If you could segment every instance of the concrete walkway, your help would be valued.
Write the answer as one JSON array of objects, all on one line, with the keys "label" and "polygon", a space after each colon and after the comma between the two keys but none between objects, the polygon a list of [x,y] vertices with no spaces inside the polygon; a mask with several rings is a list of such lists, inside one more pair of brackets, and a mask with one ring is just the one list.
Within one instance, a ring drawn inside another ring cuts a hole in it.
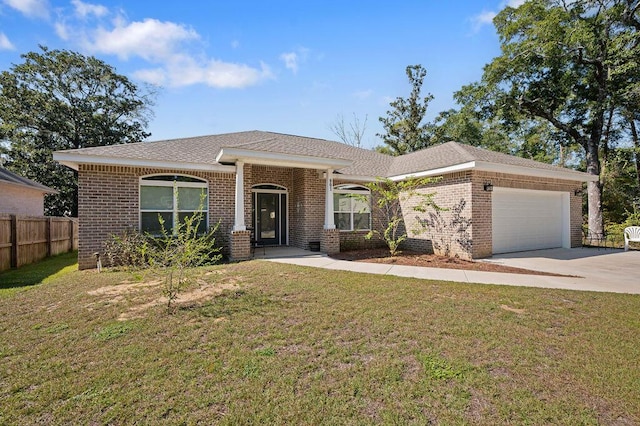
[{"label": "concrete walkway", "polygon": [[621,250],[586,248],[541,250],[500,255],[482,261],[533,270],[576,276],[577,277],[563,277],[502,273],[395,265],[347,261],[333,259],[322,254],[289,247],[274,247],[256,250],[255,257],[269,261],[338,270],[352,271],[356,272],[468,283],[492,284],[563,289],[640,294],[640,251],[631,251],[625,252]]}]

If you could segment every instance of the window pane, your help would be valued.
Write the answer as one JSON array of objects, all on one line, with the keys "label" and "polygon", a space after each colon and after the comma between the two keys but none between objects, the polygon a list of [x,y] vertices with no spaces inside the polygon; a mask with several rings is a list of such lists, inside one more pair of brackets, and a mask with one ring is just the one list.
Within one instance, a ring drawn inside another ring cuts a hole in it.
[{"label": "window pane", "polygon": [[[178,210],[189,210],[193,211],[197,210],[201,208],[204,212],[208,210],[206,188],[196,188],[178,187]],[[201,203],[201,197],[205,197],[202,200],[202,206]]]},{"label": "window pane", "polygon": [[366,202],[358,198],[353,198],[354,204],[354,210],[352,210],[356,213],[366,213],[370,212],[370,204],[367,196],[367,198]]},{"label": "window pane", "polygon": [[351,198],[348,194],[334,193],[334,211],[345,212],[351,212]]},{"label": "window pane", "polygon": [[369,230],[370,228],[370,214],[368,213],[354,213],[354,230]]},{"label": "window pane", "polygon": [[147,232],[153,234],[160,234],[162,231],[159,220],[159,214],[165,220],[164,226],[167,232],[170,234],[173,226],[173,220],[171,212],[164,212],[160,213],[154,212],[143,212],[141,216],[142,216],[141,225],[141,232]]},{"label": "window pane", "polygon": [[337,229],[342,230],[351,230],[350,216],[352,216],[348,213],[334,213],[334,218],[335,224]]},{"label": "window pane", "polygon": [[[200,234],[205,233],[207,229],[207,219],[206,214],[201,214],[201,218],[198,224],[194,223],[193,224],[193,225],[197,225],[197,232]],[[181,223],[184,223],[185,219],[185,218],[190,217],[195,213],[193,212],[183,212],[178,214],[179,219]]]},{"label": "window pane", "polygon": [[144,186],[140,186],[140,208],[144,210],[173,210],[173,187]]}]

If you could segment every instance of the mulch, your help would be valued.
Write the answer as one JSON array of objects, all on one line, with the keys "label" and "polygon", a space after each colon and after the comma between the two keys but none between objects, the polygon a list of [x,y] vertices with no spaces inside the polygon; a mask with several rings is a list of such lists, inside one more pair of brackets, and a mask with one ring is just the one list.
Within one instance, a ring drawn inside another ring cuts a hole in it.
[{"label": "mulch", "polygon": [[362,262],[391,264],[400,265],[439,268],[468,270],[492,272],[524,274],[532,275],[553,276],[567,276],[559,274],[513,267],[493,263],[472,261],[459,258],[442,256],[409,251],[403,251],[398,255],[391,257],[387,248],[374,249],[356,250],[342,252],[330,255],[333,259]]}]

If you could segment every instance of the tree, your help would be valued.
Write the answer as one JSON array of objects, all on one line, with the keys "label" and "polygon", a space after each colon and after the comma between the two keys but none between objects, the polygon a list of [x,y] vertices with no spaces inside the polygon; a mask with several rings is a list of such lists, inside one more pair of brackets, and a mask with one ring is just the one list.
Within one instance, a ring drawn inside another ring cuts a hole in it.
[{"label": "tree", "polygon": [[11,70],[0,73],[0,139],[6,142],[2,152],[6,162],[6,167],[22,175],[58,190],[61,194],[47,197],[45,208],[47,214],[77,216],[77,173],[52,161],[52,151],[141,141],[150,135],[145,131],[154,93],[149,87],[144,92],[123,76],[116,73],[115,69],[94,57],[88,57],[68,50],[51,50],[41,45],[41,52],[32,52],[22,55],[24,63],[12,66]]},{"label": "tree", "polygon": [[368,117],[366,114],[363,122],[360,120],[354,112],[353,114],[353,121],[347,124],[343,114],[338,114],[333,122],[328,125],[329,130],[337,136],[340,140],[342,142],[348,145],[356,147],[362,147],[362,143],[366,129]]},{"label": "tree", "polygon": [[[486,96],[494,99],[494,108],[536,119],[543,120],[564,136],[567,144],[574,143],[583,148],[587,173],[600,177],[601,167],[600,155],[604,145],[614,141],[607,132],[608,116],[620,114],[624,103],[624,93],[631,87],[637,87],[640,79],[640,51],[638,35],[638,0],[530,0],[516,8],[508,7],[501,11],[494,20],[501,44],[501,54],[485,67],[481,84]],[[603,232],[602,208],[602,182],[589,182],[588,187],[588,226],[592,232]]]},{"label": "tree", "polygon": [[420,65],[411,65],[406,67],[406,74],[412,86],[412,90],[408,99],[399,97],[389,105],[393,108],[387,111],[387,116],[378,118],[387,133],[377,134],[387,146],[376,148],[380,151],[394,155],[400,155],[422,149],[429,146],[429,128],[428,124],[423,123],[429,102],[434,98],[430,93],[421,99],[421,92],[426,70]]},{"label": "tree", "polygon": [[[387,178],[377,180],[365,185],[371,192],[373,198],[372,207],[372,216],[374,225],[364,238],[371,239],[376,234],[384,240],[388,247],[391,256],[399,255],[401,244],[408,238],[403,211],[403,203],[409,202],[413,211],[424,213],[430,208],[437,210],[441,210],[433,200],[435,193],[425,193],[419,189],[437,181],[438,178],[411,178],[397,182]],[[424,228],[413,230],[417,234],[424,232]]]}]

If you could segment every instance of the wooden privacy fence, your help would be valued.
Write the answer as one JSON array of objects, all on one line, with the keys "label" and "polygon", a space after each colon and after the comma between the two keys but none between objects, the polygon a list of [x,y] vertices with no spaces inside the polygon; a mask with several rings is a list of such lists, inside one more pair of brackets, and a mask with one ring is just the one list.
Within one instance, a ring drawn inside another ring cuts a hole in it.
[{"label": "wooden privacy fence", "polygon": [[78,223],[76,218],[56,217],[40,217],[9,215],[0,215],[0,271],[18,267],[38,261],[46,257],[78,249]]}]

